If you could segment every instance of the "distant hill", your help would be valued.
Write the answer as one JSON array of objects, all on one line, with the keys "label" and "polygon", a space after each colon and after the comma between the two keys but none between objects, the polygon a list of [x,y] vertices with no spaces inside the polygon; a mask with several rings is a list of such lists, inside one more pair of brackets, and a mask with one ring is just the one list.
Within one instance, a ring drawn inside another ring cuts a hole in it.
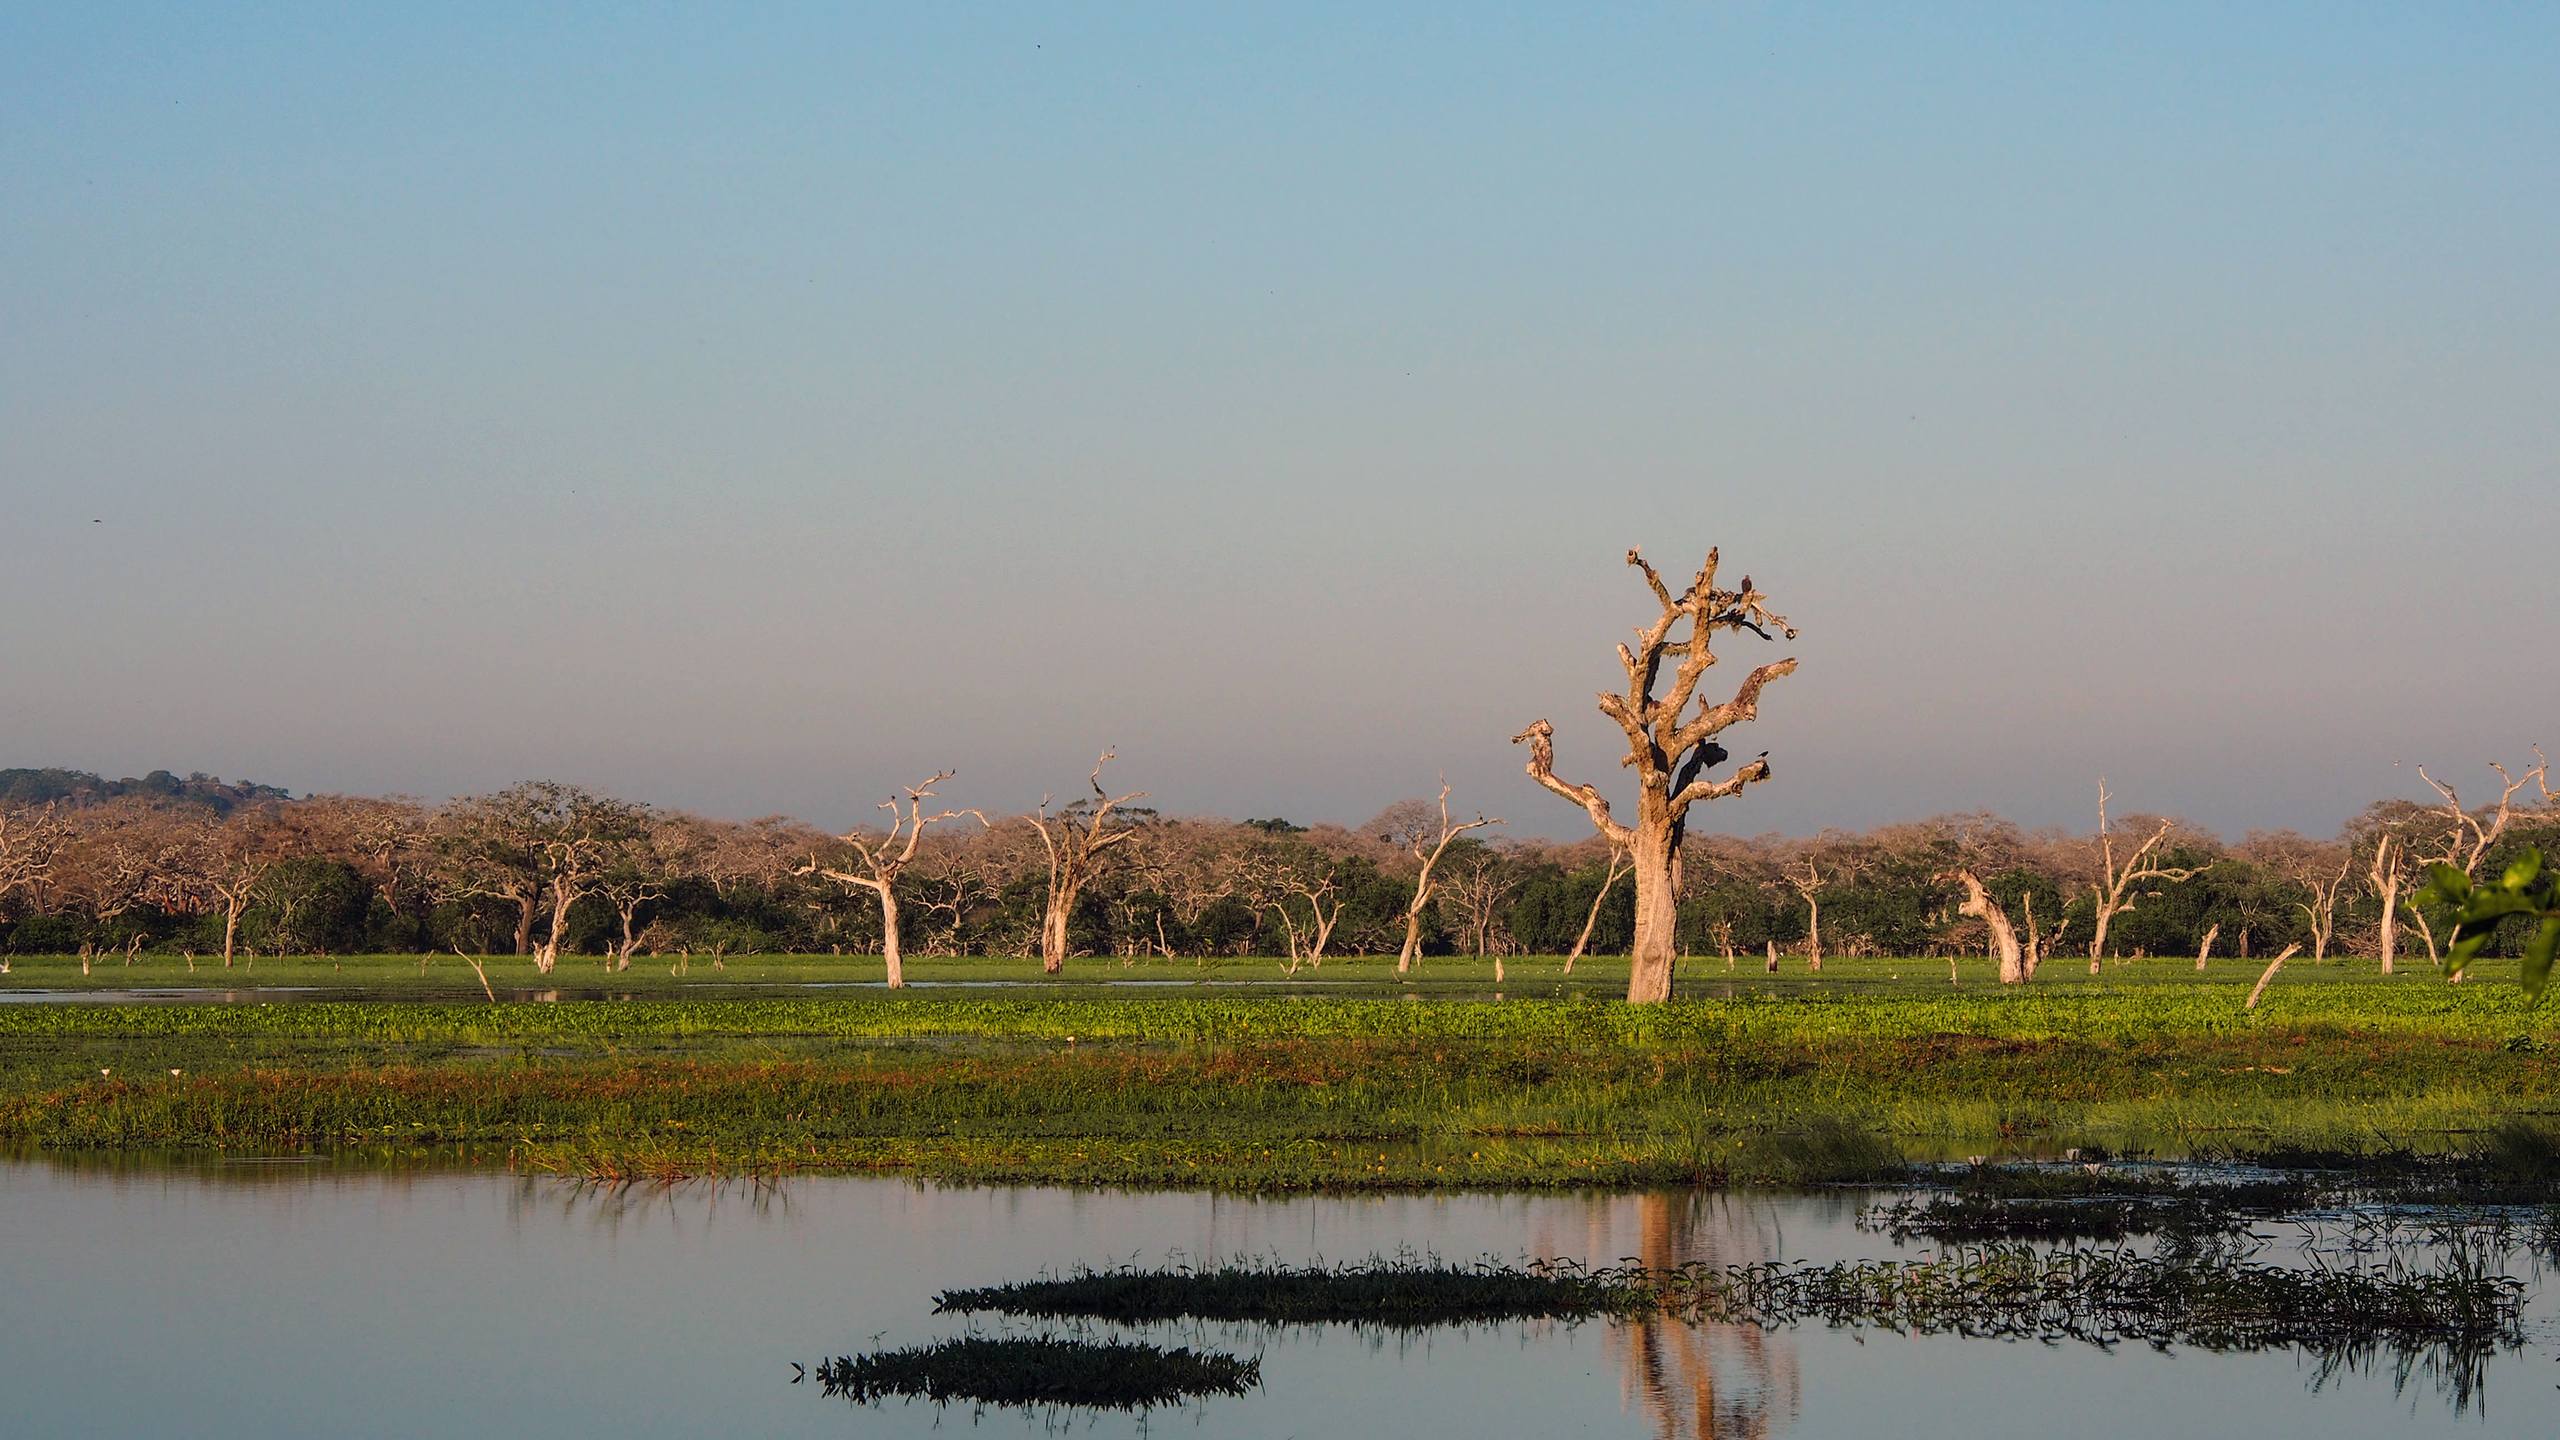
[{"label": "distant hill", "polygon": [[143,777],[109,780],[89,772],[55,768],[0,768],[0,804],[42,804],[55,801],[71,805],[93,804],[125,796],[148,796],[183,804],[200,805],[222,815],[244,804],[292,799],[283,788],[251,783],[231,783],[199,772],[183,777],[158,769]]}]

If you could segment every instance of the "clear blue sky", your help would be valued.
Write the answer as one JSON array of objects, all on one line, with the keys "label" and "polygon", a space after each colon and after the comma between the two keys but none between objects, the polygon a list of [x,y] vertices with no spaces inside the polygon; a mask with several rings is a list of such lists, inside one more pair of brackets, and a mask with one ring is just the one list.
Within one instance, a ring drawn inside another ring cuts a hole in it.
[{"label": "clear blue sky", "polygon": [[1718,542],[1806,631],[1747,748],[1772,750],[1778,779],[1716,814],[1723,828],[1811,830],[1972,807],[2079,825],[2101,771],[2124,807],[2326,831],[2368,797],[2417,791],[2401,760],[2466,773],[2560,735],[2552,506],[2560,448],[2560,6],[1800,6],[1693,3],[1631,6],[692,7],[8,5],[0,25],[0,763],[205,770],[310,789],[450,793],[544,774],[713,812],[851,820],[891,784],[957,765],[954,800],[1010,809],[1075,785],[1102,744],[1168,809],[1355,820],[1448,772],[1460,803],[1564,835],[1579,818],[1521,778],[1508,735],[1552,715],[1567,776],[1616,781],[1612,730],[1590,707],[1646,597],[1618,557],[1635,543],[1677,572]]}]

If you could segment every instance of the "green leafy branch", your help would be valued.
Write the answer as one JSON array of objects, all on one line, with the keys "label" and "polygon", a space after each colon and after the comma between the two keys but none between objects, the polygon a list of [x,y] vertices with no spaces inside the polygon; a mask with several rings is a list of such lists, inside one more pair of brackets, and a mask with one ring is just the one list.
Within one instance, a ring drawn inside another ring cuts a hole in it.
[{"label": "green leafy branch", "polygon": [[2524,950],[2520,983],[2537,1003],[2549,980],[2556,954],[2560,954],[2560,875],[2546,874],[2543,855],[2538,848],[2526,848],[2494,883],[2477,885],[2457,867],[2441,863],[2430,866],[2427,880],[2415,898],[2430,914],[2452,922],[2454,928],[2443,964],[2446,975],[2456,977],[2508,921],[2520,917],[2536,927]]}]

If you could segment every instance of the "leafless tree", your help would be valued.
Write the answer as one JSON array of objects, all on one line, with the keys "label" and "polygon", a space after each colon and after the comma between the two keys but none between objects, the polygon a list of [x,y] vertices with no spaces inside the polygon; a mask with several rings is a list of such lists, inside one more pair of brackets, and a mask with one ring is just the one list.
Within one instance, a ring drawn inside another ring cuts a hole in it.
[{"label": "leafless tree", "polygon": [[51,803],[39,807],[18,809],[0,808],[0,906],[4,906],[15,896],[32,894],[44,885],[69,838],[69,830]]},{"label": "leafless tree", "polygon": [[417,903],[434,858],[430,817],[422,805],[401,796],[379,798],[321,794],[290,805],[291,824],[312,849],[341,858],[364,876],[395,920],[410,920],[423,910]]},{"label": "leafless tree", "polygon": [[1143,790],[1116,797],[1108,795],[1099,781],[1103,768],[1117,756],[1115,750],[1105,749],[1088,778],[1094,799],[1078,801],[1050,814],[1051,797],[1044,796],[1038,813],[1026,818],[1039,835],[1048,860],[1049,881],[1040,937],[1043,973],[1058,974],[1069,951],[1069,925],[1082,889],[1107,867],[1111,850],[1127,842],[1136,831],[1124,818],[1115,822],[1113,811],[1147,795]]},{"label": "leafless tree", "polygon": [[1451,845],[1470,831],[1505,823],[1500,819],[1482,816],[1468,822],[1452,822],[1447,803],[1451,788],[1443,777],[1438,796],[1436,814],[1418,801],[1400,802],[1377,821],[1386,835],[1408,852],[1418,865],[1413,894],[1406,911],[1403,941],[1396,972],[1406,974],[1420,959],[1422,921],[1440,889],[1435,870]]},{"label": "leafless tree", "polygon": [[596,883],[595,891],[614,911],[619,932],[606,959],[613,970],[624,971],[649,931],[637,919],[643,907],[665,900],[673,883],[695,874],[703,851],[700,824],[687,816],[658,815],[645,818],[641,834],[623,847]]},{"label": "leafless tree", "polygon": [[1982,920],[1986,925],[1997,963],[1999,984],[2011,985],[2024,983],[2030,976],[2026,955],[2013,923],[2003,908],[1970,869],[1957,868],[1947,875],[1963,887],[1965,897],[1959,907],[1959,913]]},{"label": "leafless tree", "polygon": [[1303,965],[1319,968],[1347,901],[1325,855],[1310,846],[1293,842],[1253,856],[1246,867],[1244,885],[1257,912],[1271,914],[1281,926],[1288,956],[1287,972],[1292,975]]},{"label": "leafless tree", "polygon": [[[556,782],[536,781],[454,803],[440,817],[440,854],[445,892],[457,898],[497,898],[515,907],[515,953],[532,955],[540,973],[555,969],[575,904],[595,891],[647,831],[647,808]],[[538,912],[547,905],[549,926],[538,943],[533,934]]]},{"label": "leafless tree", "polygon": [[2299,944],[2288,944],[2265,968],[2244,1003],[2244,1011],[2253,1010],[2272,981],[2287,961],[2300,950]]},{"label": "leafless tree", "polygon": [[2026,924],[2026,936],[2024,962],[2026,979],[2032,980],[2042,965],[2059,947],[2070,923],[2070,916],[2060,917],[2051,933],[2042,932],[2035,912],[2034,891],[2028,890],[2023,897],[2023,907]]},{"label": "leafless tree", "polygon": [[1827,885],[1853,877],[1861,867],[1861,858],[1845,837],[1828,833],[1793,848],[1778,866],[1778,876],[1808,908],[1807,968],[1818,973],[1822,968],[1825,952],[1821,928],[1820,897]]},{"label": "leafless tree", "polygon": [[[2506,833],[2515,816],[2514,799],[2530,784],[2539,786],[2545,802],[2551,799],[2548,763],[2539,747],[2534,748],[2535,764],[2520,775],[2511,775],[2502,764],[2490,763],[2501,780],[2501,793],[2495,804],[2476,811],[2464,806],[2454,786],[2433,779],[2422,765],[2416,767],[2419,778],[2439,795],[2441,804],[2430,813],[2437,827],[2433,843],[2422,850],[2411,852],[2416,877],[2435,865],[2447,865],[2476,881],[2478,867],[2485,853]],[[2411,906],[2409,913],[2427,948],[2431,961],[2440,960],[2439,946],[2430,920],[2423,907]]]},{"label": "leafless tree", "polygon": [[[1566,959],[1563,972],[1571,975],[1575,964],[1586,952],[1605,901],[1617,882],[1633,871],[1633,861],[1627,847],[1613,842],[1608,845],[1603,881],[1596,891],[1583,926]],[[1730,921],[1719,919],[1723,929],[1726,958],[1731,969]]]},{"label": "leafless tree", "polygon": [[2346,844],[2314,840],[2289,830],[2250,832],[2238,853],[2261,869],[2285,880],[2301,898],[2292,900],[2291,907],[2304,915],[2312,941],[2313,960],[2325,960],[2336,926],[2337,901],[2345,889],[2353,861],[2353,849]]},{"label": "leafless tree", "polygon": [[1494,932],[1499,925],[1502,907],[1519,885],[1518,877],[1499,854],[1489,849],[1479,849],[1451,861],[1441,891],[1457,911],[1472,951],[1480,959],[1495,950]]},{"label": "leafless tree", "polygon": [[2405,883],[2406,851],[2400,838],[2385,831],[2375,837],[2365,879],[2368,888],[2377,898],[2380,908],[2377,936],[2381,973],[2387,977],[2394,972],[2397,931],[2397,909]]},{"label": "leafless tree", "polygon": [[2159,856],[2163,846],[2176,827],[2175,820],[2159,819],[2148,838],[2119,860],[2115,835],[2106,808],[2111,797],[2102,778],[2098,786],[2098,826],[2095,851],[2096,877],[2088,886],[2093,903],[2093,931],[2090,949],[2090,973],[2098,974],[2112,920],[2132,910],[2139,894],[2134,887],[2150,882],[2179,883],[2193,877],[2199,870],[2165,865]]},{"label": "leafless tree", "polygon": [[2337,900],[2347,881],[2353,862],[2352,852],[2339,845],[2337,869],[2332,874],[2321,867],[2308,865],[2292,877],[2308,891],[2309,899],[2296,904],[2305,913],[2313,939],[2313,958],[2316,963],[2325,961],[2335,929]]},{"label": "leafless tree", "polygon": [[903,807],[896,797],[882,802],[879,807],[889,813],[892,822],[885,835],[875,837],[856,830],[837,837],[856,856],[861,869],[841,869],[821,865],[813,856],[798,873],[814,872],[838,883],[873,891],[879,907],[887,987],[903,988],[898,880],[916,858],[926,829],[937,823],[964,817],[976,819],[982,827],[988,825],[985,815],[976,809],[948,809],[926,814],[921,802],[936,795],[936,787],[955,773],[946,769],[913,786],[905,787]]},{"label": "leafless tree", "polygon": [[[184,906],[182,853],[194,839],[196,829],[188,818],[144,800],[121,799],[72,811],[66,818],[68,833],[53,863],[52,874],[76,907],[101,926],[109,925],[136,908],[157,902]],[[80,953],[84,975],[89,972],[97,943],[84,939]]]},{"label": "leafless tree", "polygon": [[[1526,772],[1540,785],[1584,809],[1600,835],[1628,849],[1634,865],[1635,919],[1628,997],[1631,1002],[1663,1002],[1671,995],[1676,954],[1680,852],[1691,805],[1736,793],[1770,774],[1765,753],[1719,781],[1706,774],[1729,757],[1715,737],[1732,726],[1755,718],[1763,687],[1797,668],[1792,657],[1762,665],[1748,675],[1729,700],[1711,705],[1698,695],[1699,683],[1717,658],[1711,650],[1716,631],[1797,634],[1784,618],[1770,611],[1747,575],[1732,591],[1715,588],[1719,557],[1714,550],[1686,589],[1675,596],[1652,566],[1631,548],[1626,563],[1640,570],[1661,609],[1656,619],[1638,632],[1636,645],[1617,647],[1627,681],[1624,693],[1601,692],[1597,707],[1625,732],[1629,752],[1622,763],[1638,773],[1638,806],[1632,826],[1615,819],[1609,801],[1593,785],[1567,783],[1553,773],[1553,726],[1542,718],[1513,738],[1532,747]],[[1667,693],[1654,695],[1663,664],[1673,653],[1678,656]],[[1672,634],[1685,621],[1687,634]]]},{"label": "leafless tree", "polygon": [[2201,940],[2196,959],[2196,970],[2201,973],[2207,968],[2208,957],[2219,934],[2220,924],[2216,922],[2209,926]]},{"label": "leafless tree", "polygon": [[[6,917],[14,897],[33,897],[47,882],[68,839],[69,831],[49,803],[40,807],[24,808],[0,807],[0,917]],[[0,974],[9,973],[10,963],[7,954],[0,952]]]},{"label": "leafless tree", "polygon": [[233,966],[241,920],[257,899],[271,870],[301,848],[287,831],[274,805],[241,808],[219,821],[209,819],[198,826],[182,864],[224,917],[222,955],[225,968]]}]

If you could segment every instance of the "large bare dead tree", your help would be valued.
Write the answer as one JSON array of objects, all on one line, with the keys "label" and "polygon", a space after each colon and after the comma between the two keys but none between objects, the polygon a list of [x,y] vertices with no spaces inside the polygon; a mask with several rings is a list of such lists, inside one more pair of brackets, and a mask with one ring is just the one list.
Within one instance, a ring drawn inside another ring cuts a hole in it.
[{"label": "large bare dead tree", "polygon": [[1040,936],[1043,973],[1058,974],[1069,951],[1069,923],[1082,890],[1109,862],[1109,853],[1137,833],[1132,825],[1112,820],[1115,809],[1147,796],[1142,790],[1113,798],[1100,783],[1101,770],[1116,757],[1116,750],[1105,749],[1088,778],[1094,799],[1077,801],[1050,814],[1050,796],[1044,796],[1037,814],[1025,818],[1039,834],[1048,859],[1049,883]]},{"label": "large bare dead tree", "polygon": [[1438,794],[1436,816],[1420,802],[1402,802],[1389,810],[1388,834],[1412,855],[1418,866],[1412,894],[1406,912],[1403,940],[1396,973],[1406,974],[1420,961],[1422,919],[1439,894],[1440,882],[1435,873],[1449,847],[1470,831],[1506,823],[1499,818],[1481,816],[1466,822],[1451,821],[1448,800],[1451,788],[1444,777]]},{"label": "large bare dead tree", "polygon": [[895,890],[899,879],[916,858],[926,829],[937,823],[965,817],[977,819],[983,828],[988,823],[983,813],[974,809],[945,809],[926,815],[921,802],[936,795],[936,787],[956,773],[946,769],[913,786],[905,787],[903,807],[896,797],[880,802],[879,808],[889,812],[892,822],[884,836],[874,837],[855,830],[837,838],[859,858],[860,870],[825,867],[813,857],[795,873],[816,873],[841,884],[873,891],[879,907],[887,987],[903,988],[899,899]]},{"label": "large bare dead tree", "polygon": [[2160,819],[2151,834],[2120,860],[2107,810],[2111,796],[2102,778],[2098,784],[2097,877],[2089,883],[2094,912],[2089,973],[2098,974],[2113,919],[2134,909],[2139,893],[2134,887],[2153,881],[2163,884],[2183,882],[2199,873],[2198,869],[2167,866],[2161,859],[2161,849],[2176,827],[2174,820]]},{"label": "large bare dead tree", "polygon": [[[1638,630],[1635,646],[1618,646],[1627,689],[1598,695],[1598,708],[1623,729],[1629,750],[1621,764],[1638,774],[1638,803],[1633,824],[1620,821],[1596,786],[1564,782],[1553,771],[1553,727],[1542,717],[1513,739],[1532,749],[1526,772],[1543,787],[1584,809],[1601,836],[1627,849],[1634,867],[1635,913],[1628,1000],[1657,1003],[1670,998],[1677,952],[1676,928],[1680,854],[1688,814],[1693,804],[1734,794],[1771,774],[1765,753],[1719,780],[1706,774],[1729,757],[1716,737],[1732,726],[1755,718],[1763,687],[1797,668],[1793,657],[1758,666],[1723,703],[1708,703],[1697,690],[1716,658],[1712,648],[1717,631],[1797,635],[1745,576],[1736,589],[1717,588],[1718,553],[1713,550],[1689,585],[1676,595],[1637,550],[1629,549],[1626,563],[1640,571],[1661,609],[1654,621]],[[1663,665],[1676,656],[1667,691],[1657,696]]]}]

